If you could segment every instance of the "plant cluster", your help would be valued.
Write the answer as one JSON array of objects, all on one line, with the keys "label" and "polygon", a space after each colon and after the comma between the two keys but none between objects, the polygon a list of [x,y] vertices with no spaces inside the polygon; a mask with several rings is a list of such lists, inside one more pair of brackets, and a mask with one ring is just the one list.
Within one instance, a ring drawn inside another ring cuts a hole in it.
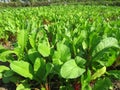
[{"label": "plant cluster", "polygon": [[120,67],[120,7],[92,6],[82,6],[78,5],[76,6],[70,5],[68,6],[52,6],[48,7],[22,8],[17,8],[13,10],[13,8],[0,9],[0,49],[0,78],[6,83],[12,82],[16,84],[16,90],[29,90],[37,88],[41,90],[53,90],[57,89],[62,90],[113,90],[112,79],[120,79],[120,71],[116,68]]}]

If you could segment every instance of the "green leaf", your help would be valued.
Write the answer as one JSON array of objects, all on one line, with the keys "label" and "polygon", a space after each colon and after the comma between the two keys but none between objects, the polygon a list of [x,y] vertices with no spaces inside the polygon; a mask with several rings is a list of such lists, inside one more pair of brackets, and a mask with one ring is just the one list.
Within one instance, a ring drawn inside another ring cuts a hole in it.
[{"label": "green leaf", "polygon": [[16,54],[16,52],[11,50],[6,50],[8,51],[5,51],[1,53],[0,54],[0,61],[4,61],[3,62],[10,60],[9,55],[12,54]]},{"label": "green leaf", "polygon": [[42,87],[41,90],[46,90],[46,88]]},{"label": "green leaf", "polygon": [[66,45],[60,42],[58,43],[57,44],[57,50],[59,55],[60,53],[60,60],[63,62],[65,62],[71,58],[70,48]]},{"label": "green leaf", "polygon": [[82,45],[82,46],[85,51],[88,47],[86,42],[84,41],[83,40]]},{"label": "green leaf", "polygon": [[30,45],[33,47],[31,48],[35,48],[36,44],[36,38],[39,30],[38,30],[34,28],[34,30],[32,30],[30,36],[29,34],[29,39]]},{"label": "green leaf", "polygon": [[102,40],[101,41],[96,47],[93,52],[92,54],[94,57],[94,58],[98,56],[100,54],[105,52],[101,52],[104,50],[112,47],[120,49],[119,48],[118,43],[117,39],[116,39],[112,37],[107,37],[109,38],[106,38]]},{"label": "green leaf", "polygon": [[21,79],[16,75],[17,76],[13,75],[11,76],[7,76],[9,77],[3,76],[2,79],[4,83],[14,82],[12,83],[16,83]]},{"label": "green leaf", "polygon": [[0,67],[0,73],[4,71],[9,70],[9,67],[2,65]]},{"label": "green leaf", "polygon": [[110,79],[109,78],[106,78],[102,79],[97,80],[96,84],[95,82],[95,85],[92,90],[113,90],[112,85],[112,83]]},{"label": "green leaf", "polygon": [[44,41],[43,43],[39,43],[38,48],[39,53],[43,56],[46,57],[50,55],[50,46],[48,42]]},{"label": "green leaf", "polygon": [[37,58],[35,61],[34,66],[34,70],[35,78],[39,81],[44,79],[45,75],[45,65],[46,67],[44,59],[40,58]]},{"label": "green leaf", "polygon": [[22,82],[24,83],[19,84],[16,89],[17,90],[31,90],[30,87],[30,85],[26,82]]},{"label": "green leaf", "polygon": [[5,51],[7,51],[7,50],[4,46],[0,45],[0,53],[1,53]]},{"label": "green leaf", "polygon": [[45,81],[47,77],[50,73],[54,74],[52,72],[54,65],[51,63],[47,63],[46,66],[46,73],[44,79]]},{"label": "green leaf", "polygon": [[91,85],[90,87],[91,76],[91,72],[92,71],[88,70],[86,75],[83,74],[81,77],[81,78],[82,89],[80,90],[92,90]]},{"label": "green leaf", "polygon": [[16,34],[18,34],[17,37],[18,45],[21,50],[24,51],[25,48],[27,44],[28,38],[28,34],[27,30],[21,30]]},{"label": "green leaf", "polygon": [[76,78],[82,75],[85,71],[85,69],[78,67],[75,61],[76,60],[70,60],[63,64],[62,68],[61,66],[61,70],[60,73],[63,78],[69,79]]},{"label": "green leaf", "polygon": [[2,73],[0,73],[0,80],[3,76]]},{"label": "green leaf", "polygon": [[111,70],[107,72],[109,73],[108,74],[113,77],[120,80],[120,70]]},{"label": "green leaf", "polygon": [[46,66],[46,75],[47,75],[52,72],[53,68],[54,67],[52,63],[47,63]]},{"label": "green leaf", "polygon": [[14,71],[10,69],[11,70],[7,70],[3,73],[2,74],[2,81],[5,83],[13,82],[14,83],[18,82],[20,79],[21,78],[17,75],[16,75]]},{"label": "green leaf", "polygon": [[115,58],[115,56],[112,56],[107,59],[109,59],[106,65],[107,67],[112,66],[112,65],[115,61],[116,56]]},{"label": "green leaf", "polygon": [[60,65],[64,63],[60,60],[61,56],[61,53],[57,51],[55,51],[53,57],[52,56],[53,64]]},{"label": "green leaf", "polygon": [[10,66],[13,71],[22,76],[26,78],[34,79],[33,78],[33,69],[31,65],[30,64],[30,63],[23,61],[14,61],[12,62],[11,62]]},{"label": "green leaf", "polygon": [[31,35],[29,37],[30,46],[31,44],[32,48],[35,48],[35,37]]},{"label": "green leaf", "polygon": [[105,66],[99,69],[92,75],[91,80],[95,80],[97,78],[102,76],[106,71],[106,67]]},{"label": "green leaf", "polygon": [[76,55],[75,61],[78,66],[82,68],[86,65],[83,65],[87,62],[86,61],[84,58],[77,56]]},{"label": "green leaf", "polygon": [[12,70],[9,70],[5,71],[5,72],[3,76],[5,77],[8,77],[13,76],[15,72],[12,71]]},{"label": "green leaf", "polygon": [[41,62],[40,58],[37,58],[34,63],[34,72],[37,72],[41,66]]},{"label": "green leaf", "polygon": [[32,63],[34,64],[34,63],[36,59],[36,58],[40,56],[39,52],[33,49],[29,49],[28,54],[28,56]]},{"label": "green leaf", "polygon": [[[111,66],[115,62],[116,59],[116,54],[114,52],[117,52],[112,50],[111,51],[107,51],[106,53],[104,53],[103,58],[101,59],[96,60],[96,62],[98,62],[100,65],[108,67]],[[93,65],[94,65],[94,62]],[[107,53],[108,52],[108,53]]]},{"label": "green leaf", "polygon": [[74,36],[74,43],[75,45],[83,42],[83,41],[87,36],[87,31],[86,30],[82,30],[78,37],[75,38]]}]

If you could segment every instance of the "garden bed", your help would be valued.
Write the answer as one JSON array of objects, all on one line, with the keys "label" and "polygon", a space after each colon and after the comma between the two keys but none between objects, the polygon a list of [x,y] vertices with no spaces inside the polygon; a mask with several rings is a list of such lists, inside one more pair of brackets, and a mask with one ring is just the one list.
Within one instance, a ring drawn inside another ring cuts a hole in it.
[{"label": "garden bed", "polygon": [[80,5],[63,5],[65,6],[59,5],[61,6],[39,7],[12,8],[0,9],[0,70],[0,87],[6,89],[4,88],[10,89],[25,90],[25,89],[29,90],[33,89],[34,90],[40,89],[47,90],[58,90],[58,88],[61,90],[92,90],[90,89],[97,90],[111,90],[115,87],[115,90],[119,89],[120,81],[120,57],[120,33],[119,29],[120,17],[120,7],[104,6],[86,5],[88,6]]}]

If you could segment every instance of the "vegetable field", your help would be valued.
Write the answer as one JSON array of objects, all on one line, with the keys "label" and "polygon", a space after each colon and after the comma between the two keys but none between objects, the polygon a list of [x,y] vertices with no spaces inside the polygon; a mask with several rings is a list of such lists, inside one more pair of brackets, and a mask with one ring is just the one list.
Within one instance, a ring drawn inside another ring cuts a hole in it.
[{"label": "vegetable field", "polygon": [[4,83],[12,83],[16,86],[16,90],[116,90],[120,89],[114,85],[115,80],[120,80],[120,7],[100,6],[94,6],[86,5],[88,6],[78,5],[68,5],[62,6],[58,5],[60,6],[38,7],[14,8],[1,8],[0,11],[0,79]]}]

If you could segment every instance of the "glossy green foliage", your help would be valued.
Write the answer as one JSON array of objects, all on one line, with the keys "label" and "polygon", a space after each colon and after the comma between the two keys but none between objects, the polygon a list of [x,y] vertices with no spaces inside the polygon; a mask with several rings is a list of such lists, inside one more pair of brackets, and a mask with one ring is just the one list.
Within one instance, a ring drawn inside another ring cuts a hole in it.
[{"label": "glossy green foliage", "polygon": [[82,75],[85,71],[85,69],[78,67],[76,63],[75,64],[75,60],[70,60],[68,61],[64,64],[63,65],[61,69],[61,73],[60,71],[62,77],[66,78],[67,79],[77,78],[78,77]]},{"label": "glossy green foliage", "polygon": [[33,78],[33,71],[32,67],[29,63],[22,61],[15,61],[11,62],[10,66],[13,71],[19,74],[24,77],[31,79]]},{"label": "glossy green foliage", "polygon": [[[18,90],[22,89],[29,90],[36,87],[42,90],[48,90],[46,84],[48,87],[52,86],[52,83],[60,83],[57,87],[61,90],[65,90],[69,89],[72,90],[78,88],[82,90],[102,90],[100,87],[103,87],[103,90],[109,90],[112,86],[110,81],[112,75],[115,79],[120,79],[120,75],[118,70],[109,70],[108,66],[113,68],[120,66],[119,58],[120,54],[120,7],[98,6],[94,6],[70,5],[68,6],[57,6],[41,7],[37,7],[15,8],[14,10],[11,8],[4,9],[0,11],[0,54],[0,77],[5,83],[12,82],[16,84],[19,84],[16,89]],[[8,63],[7,65],[2,64],[4,63]]]}]

